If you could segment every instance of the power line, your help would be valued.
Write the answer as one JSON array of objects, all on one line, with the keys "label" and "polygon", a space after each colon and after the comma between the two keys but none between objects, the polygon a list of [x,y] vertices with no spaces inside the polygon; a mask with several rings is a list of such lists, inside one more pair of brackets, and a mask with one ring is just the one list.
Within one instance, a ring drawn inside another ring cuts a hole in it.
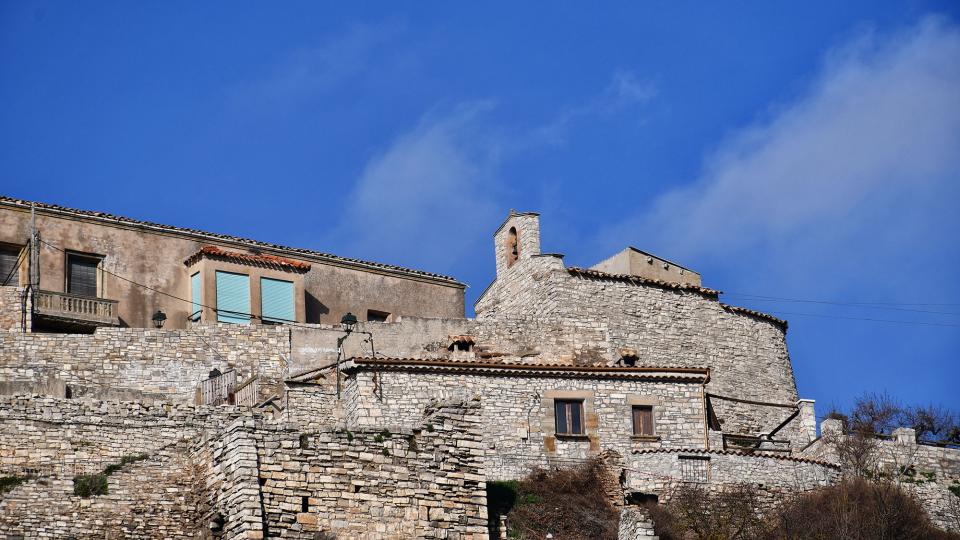
[{"label": "power line", "polygon": [[4,285],[4,286],[8,284],[10,279],[13,275],[19,268],[24,255],[27,252],[24,248],[20,253],[16,262],[8,274],[4,279],[0,285]]},{"label": "power line", "polygon": [[859,308],[876,309],[898,311],[923,313],[960,316],[959,312],[952,312],[925,310],[877,305],[872,305],[865,303],[844,302],[817,300],[782,298],[754,295],[743,293],[724,293],[730,296],[744,298],[752,301],[765,302],[782,302],[805,303],[845,306]]},{"label": "power line", "polygon": [[812,317],[838,319],[855,320],[898,324],[917,325],[951,327],[956,327],[960,328],[960,324],[941,323],[921,321],[914,321],[894,320],[854,317],[850,317],[835,315],[829,315],[791,312],[787,312],[774,310],[773,313],[780,315],[805,316]]},{"label": "power line", "polygon": [[[843,305],[861,307],[873,307],[877,309],[895,309],[879,306],[936,306],[947,307],[960,306],[960,303],[909,303],[887,302],[845,302],[826,300],[820,300],[789,298],[780,297],[765,295],[760,295],[749,293],[729,292],[725,292],[724,295],[733,296],[750,297],[757,299],[784,301],[793,302],[816,303],[836,305]],[[957,314],[950,312],[942,312],[946,314]],[[931,313],[942,313],[936,312],[920,311]]]}]

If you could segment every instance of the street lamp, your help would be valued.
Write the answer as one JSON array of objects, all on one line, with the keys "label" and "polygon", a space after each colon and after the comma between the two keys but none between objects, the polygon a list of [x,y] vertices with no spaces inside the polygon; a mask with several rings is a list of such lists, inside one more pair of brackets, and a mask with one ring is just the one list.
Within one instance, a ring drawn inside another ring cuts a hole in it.
[{"label": "street lamp", "polygon": [[357,317],[349,312],[343,316],[341,320],[341,325],[346,329],[344,330],[348,333],[352,332],[358,321]]},{"label": "street lamp", "polygon": [[158,329],[162,328],[164,324],[167,317],[165,313],[158,309],[153,315],[152,318],[155,327]]}]

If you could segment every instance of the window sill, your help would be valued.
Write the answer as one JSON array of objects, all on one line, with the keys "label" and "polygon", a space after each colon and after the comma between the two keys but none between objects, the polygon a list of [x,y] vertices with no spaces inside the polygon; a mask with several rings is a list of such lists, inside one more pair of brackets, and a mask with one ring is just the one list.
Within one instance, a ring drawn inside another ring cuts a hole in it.
[{"label": "window sill", "polygon": [[659,442],[661,439],[661,437],[657,435],[632,435],[631,440],[635,442]]},{"label": "window sill", "polygon": [[562,434],[556,433],[555,436],[558,440],[586,441],[589,441],[589,436],[586,434]]}]

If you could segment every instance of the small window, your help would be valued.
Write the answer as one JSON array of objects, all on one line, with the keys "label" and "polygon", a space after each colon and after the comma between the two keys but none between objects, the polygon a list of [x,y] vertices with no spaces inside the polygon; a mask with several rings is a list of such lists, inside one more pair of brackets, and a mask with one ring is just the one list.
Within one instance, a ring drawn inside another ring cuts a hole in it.
[{"label": "small window", "polygon": [[25,254],[21,255],[22,248],[13,246],[4,245],[0,245],[0,286],[5,285],[15,286],[19,284],[19,277],[18,270],[22,263],[22,258],[25,258]]},{"label": "small window", "polygon": [[367,322],[387,322],[389,318],[390,314],[391,313],[373,310],[367,310]]},{"label": "small window", "polygon": [[583,409],[583,402],[579,400],[557,400],[555,403],[555,413],[556,435],[584,435]]},{"label": "small window", "polygon": [[654,436],[653,407],[651,406],[638,405],[632,407],[632,415],[633,435],[638,436]]},{"label": "small window", "polygon": [[90,297],[98,297],[98,271],[102,259],[98,257],[75,254],[67,254],[67,292],[73,294]]},{"label": "small window", "polygon": [[708,482],[709,462],[709,457],[703,456],[678,456],[681,467],[681,473],[683,482],[704,483]]}]

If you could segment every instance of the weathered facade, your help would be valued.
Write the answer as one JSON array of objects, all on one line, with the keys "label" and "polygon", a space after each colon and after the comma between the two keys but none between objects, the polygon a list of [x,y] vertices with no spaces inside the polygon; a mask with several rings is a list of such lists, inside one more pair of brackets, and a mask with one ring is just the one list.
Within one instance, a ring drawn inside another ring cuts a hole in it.
[{"label": "weathered facade", "polygon": [[248,277],[249,296],[247,300],[253,323],[260,323],[261,276],[295,284],[295,321],[313,323],[337,323],[346,312],[355,313],[361,320],[390,318],[404,315],[455,318],[464,316],[463,284],[448,276],[224,235],[147,222],[106,214],[0,197],[0,250],[21,261],[8,285],[27,285],[31,280],[29,248],[32,230],[38,231],[34,297],[39,295],[46,306],[34,321],[35,327],[84,332],[95,326],[153,327],[152,315],[160,310],[167,316],[165,328],[186,328],[196,309],[187,300],[195,299],[191,276],[202,269],[202,321],[216,321],[217,296],[215,287],[217,270]]},{"label": "weathered facade", "polygon": [[[64,254],[41,254],[39,287],[26,275],[18,287],[0,287],[0,467],[0,474],[23,481],[0,499],[0,532],[9,536],[64,538],[87,536],[98,527],[121,537],[225,538],[486,538],[486,481],[519,478],[535,467],[560,467],[598,456],[612,459],[610,495],[621,504],[639,497],[665,496],[679,483],[696,482],[718,489],[741,482],[755,483],[770,498],[831,484],[843,473],[818,436],[813,401],[799,397],[786,344],[786,321],[720,302],[721,292],[701,286],[699,273],[631,248],[590,269],[565,267],[562,255],[541,253],[538,214],[512,212],[494,235],[497,276],[476,303],[476,319],[463,318],[463,286],[450,278],[297,250],[46,206],[37,218],[44,242],[88,253],[105,253],[96,271],[145,276],[142,283],[176,296],[151,295],[108,280],[86,284],[117,292],[118,325],[94,324],[92,334],[41,333],[56,318],[34,304],[63,281]],[[922,482],[915,487],[937,522],[948,528],[948,483],[960,481],[960,452],[913,444],[916,469],[937,475],[939,488]],[[108,471],[107,493],[87,498],[73,493],[77,475]],[[21,235],[27,203],[0,199],[0,216]],[[635,536],[650,530],[642,515],[624,510],[624,530]],[[147,264],[126,255],[137,241],[152,242]],[[152,329],[153,301],[168,315],[167,327]],[[291,292],[294,300],[279,307],[265,298],[279,290]],[[359,324],[334,324],[346,310],[360,314]],[[249,312],[235,309],[237,298],[248,299]],[[315,299],[330,308],[317,317]]]}]

